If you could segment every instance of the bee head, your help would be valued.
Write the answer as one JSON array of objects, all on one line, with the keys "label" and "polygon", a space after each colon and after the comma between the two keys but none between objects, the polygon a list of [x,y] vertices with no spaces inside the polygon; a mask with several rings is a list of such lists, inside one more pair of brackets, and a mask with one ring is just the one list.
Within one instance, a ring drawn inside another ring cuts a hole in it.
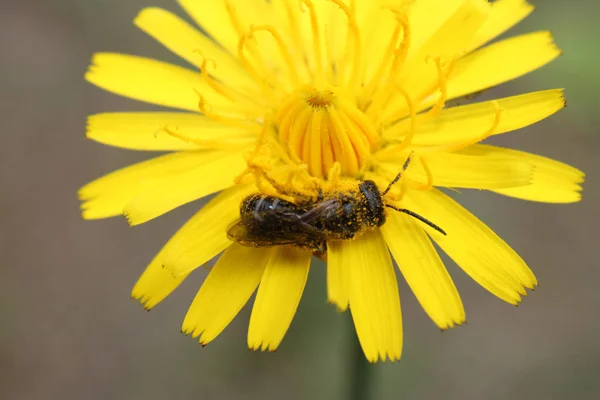
[{"label": "bee head", "polygon": [[365,218],[370,226],[382,226],[385,222],[384,203],[380,192],[374,181],[366,180],[359,183],[359,190],[366,200],[366,209]]}]

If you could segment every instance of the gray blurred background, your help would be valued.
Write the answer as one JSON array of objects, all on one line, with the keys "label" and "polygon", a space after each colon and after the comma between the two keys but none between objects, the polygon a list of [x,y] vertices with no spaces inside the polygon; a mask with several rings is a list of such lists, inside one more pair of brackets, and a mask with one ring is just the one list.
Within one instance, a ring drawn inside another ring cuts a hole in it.
[{"label": "gray blurred background", "polygon": [[[162,6],[185,16],[174,2],[167,0],[0,0],[0,257],[0,399],[271,399],[343,399],[347,395],[349,351],[355,340],[346,315],[339,314],[325,302],[325,278],[322,265],[314,265],[297,315],[278,353],[254,353],[247,350],[245,337],[250,310],[245,309],[226,331],[205,349],[179,333],[181,321],[207,271],[197,271],[166,301],[149,313],[128,297],[133,284],[162,244],[201,204],[190,204],[142,226],[129,228],[124,218],[87,222],[80,218],[76,190],[88,181],[114,169],[147,158],[148,154],[109,148],[84,139],[85,115],[106,111],[147,110],[154,108],[112,95],[85,83],[82,77],[93,51],[116,51],[144,55],[179,63],[178,59],[132,25],[133,16],[144,6]],[[539,289],[515,309],[482,290],[453,264],[447,263],[466,305],[469,326],[441,333],[427,317],[404,282],[400,282],[405,331],[404,355],[400,363],[371,365],[373,383],[371,395],[376,399],[600,399],[600,337],[597,208],[599,203],[598,102],[600,61],[598,20],[600,2],[536,0],[537,11],[510,33],[551,29],[565,54],[546,68],[486,93],[486,98],[565,86],[569,107],[549,119],[524,130],[494,138],[495,143],[546,155],[572,164],[588,173],[583,202],[566,206],[529,203],[482,192],[464,193],[459,200],[498,232],[524,257],[540,279]]]}]

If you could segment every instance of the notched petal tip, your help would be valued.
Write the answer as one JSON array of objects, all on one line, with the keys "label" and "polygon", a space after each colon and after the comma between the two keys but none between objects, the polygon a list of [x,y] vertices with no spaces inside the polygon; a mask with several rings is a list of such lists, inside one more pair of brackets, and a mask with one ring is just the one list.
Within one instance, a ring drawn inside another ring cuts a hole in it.
[{"label": "notched petal tip", "polygon": [[155,306],[153,305],[149,305],[150,298],[137,292],[137,289],[136,291],[135,287],[130,296],[132,300],[133,300],[140,304],[144,309],[144,310],[149,312]]},{"label": "notched petal tip", "polygon": [[463,325],[467,325],[467,323],[466,319],[462,320],[454,320],[450,322],[449,323],[448,325],[441,327],[439,327],[441,332],[444,332],[458,327],[462,327]]},{"label": "notched petal tip", "polygon": [[98,69],[104,58],[112,56],[117,53],[105,52],[96,52],[98,53],[93,53],[89,63],[85,74],[84,75],[84,79],[89,82],[93,83],[93,79],[95,74],[96,74]]},{"label": "notched petal tip", "polygon": [[248,350],[255,352],[259,351],[264,352],[265,350],[263,347],[262,343],[257,343],[259,344],[249,345],[248,346]]},{"label": "notched petal tip", "polygon": [[248,349],[251,351],[256,351],[273,353],[277,352],[277,347],[279,346],[273,346],[273,344],[272,343],[262,342],[258,342],[260,343],[248,344]]},{"label": "notched petal tip", "polygon": [[140,224],[140,222],[136,222],[132,215],[130,211],[126,209],[123,209],[122,213],[123,215],[126,219],[128,224],[132,227]]},{"label": "notched petal tip", "polygon": [[209,343],[210,341],[205,340],[203,337],[202,333],[200,333],[198,339],[198,344],[202,346],[202,348],[206,347]]},{"label": "notched petal tip", "polygon": [[401,356],[400,354],[387,354],[386,357],[381,359],[381,361],[384,363],[388,363],[386,362],[392,363],[396,362],[400,360]]}]

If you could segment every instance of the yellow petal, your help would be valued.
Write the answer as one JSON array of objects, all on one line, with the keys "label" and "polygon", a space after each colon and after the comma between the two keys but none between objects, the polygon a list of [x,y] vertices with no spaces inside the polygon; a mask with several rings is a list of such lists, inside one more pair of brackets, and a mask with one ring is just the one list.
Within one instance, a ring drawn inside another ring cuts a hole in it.
[{"label": "yellow petal", "polygon": [[223,152],[201,150],[169,154],[131,165],[108,174],[89,183],[79,190],[79,198],[84,201],[81,206],[84,219],[94,219],[105,218],[117,215],[121,215],[124,207],[136,194],[154,186],[160,185],[168,181],[178,174],[212,162],[222,156]]},{"label": "yellow petal", "polygon": [[[175,150],[185,150],[203,148],[237,148],[251,145],[256,139],[257,133],[249,129],[235,128],[210,119],[202,115],[190,113],[150,112],[127,112],[123,113],[103,113],[88,117],[88,123],[86,136],[91,139],[107,145],[136,150],[164,151]],[[169,134],[167,130],[180,135],[184,135],[187,141]],[[197,141],[197,143],[191,143],[191,139]]]},{"label": "yellow petal", "polygon": [[185,68],[151,59],[137,56],[112,53],[96,53],[84,79],[95,85],[108,91],[127,97],[146,102],[169,107],[193,111],[199,111],[199,98],[194,90],[199,91],[209,105],[224,111],[243,114],[244,110],[234,104],[229,100],[213,90],[202,78],[199,72],[195,72]]},{"label": "yellow petal", "polygon": [[[464,57],[457,61],[448,83],[448,99],[454,98],[489,88],[522,76],[543,66],[558,57],[561,53],[554,43],[550,33],[545,31],[526,34],[503,40],[482,48]],[[432,102],[436,101],[438,96],[434,94]]]},{"label": "yellow petal", "polygon": [[[437,145],[471,141],[482,137],[493,125],[496,112],[496,101],[502,112],[498,126],[491,134],[495,135],[523,128],[550,116],[565,106],[564,94],[562,89],[553,89],[514,96],[444,109],[434,118],[426,118],[424,114],[417,118],[417,131],[411,143],[419,145]],[[409,131],[410,121],[406,119],[393,126],[385,132],[384,137],[388,139],[403,137]]]},{"label": "yellow petal", "polygon": [[[328,256],[333,262],[344,265],[348,274],[348,288],[350,308],[358,337],[365,355],[370,362],[389,359],[390,361],[399,360],[402,352],[402,325],[399,294],[395,272],[388,250],[379,230],[373,230],[366,232],[354,240],[342,242],[338,252],[330,252]],[[333,258],[342,258],[337,260]]]},{"label": "yellow petal", "polygon": [[337,306],[338,311],[345,311],[348,307],[349,299],[348,286],[349,272],[347,268],[348,264],[347,254],[343,250],[346,242],[342,241],[333,241],[327,243],[328,252],[327,269],[327,293],[329,302]]},{"label": "yellow petal", "polygon": [[433,321],[442,329],[448,329],[465,322],[465,312],[458,292],[440,257],[419,222],[406,215],[391,211],[387,214],[387,220],[381,229],[386,242],[399,267],[401,272],[423,308]]},{"label": "yellow petal", "polygon": [[438,190],[434,189],[427,192],[409,191],[406,195],[402,206],[411,210],[423,216],[439,226],[448,233],[444,236],[423,224],[423,226],[437,243],[465,272],[486,289],[500,298],[516,306],[521,300],[521,295],[526,295],[524,288],[534,289],[537,284],[536,278],[518,254],[481,221],[449,197]]},{"label": "yellow petal", "polygon": [[165,269],[175,276],[185,275],[198,268],[232,243],[227,237],[226,233],[229,225],[239,218],[239,211],[242,200],[256,189],[251,185],[237,185],[220,193],[206,205],[170,240],[168,245],[163,252],[162,263]]},{"label": "yellow petal", "polygon": [[289,246],[278,246],[273,249],[272,256],[268,263],[261,281],[251,315],[248,334],[248,345],[251,350],[275,351],[281,342],[293,318],[303,292],[308,274],[312,253]]},{"label": "yellow petal", "polygon": [[[433,185],[441,187],[447,187],[481,189],[509,188],[527,185],[531,182],[533,171],[533,166],[513,155],[498,155],[480,156],[442,152],[431,152],[415,158],[406,173],[412,181],[427,184],[427,174],[421,162],[421,158],[433,176]],[[395,156],[394,162],[388,162],[380,163],[380,167],[388,172],[390,177],[395,176],[402,169],[405,159]]]},{"label": "yellow petal", "polygon": [[[461,7],[465,7],[465,0],[430,0],[428,1],[417,1],[409,4],[408,11],[408,19],[410,26],[410,40],[409,57],[412,58],[441,28],[446,23],[454,16]],[[378,25],[380,20],[374,19],[369,22],[374,25]],[[382,37],[378,39],[386,44],[389,34],[388,37]],[[373,5],[377,7],[381,8],[381,5]],[[404,2],[400,1],[398,2],[400,5]]]},{"label": "yellow petal", "polygon": [[187,275],[183,275],[175,277],[168,271],[164,269],[161,262],[162,254],[162,250],[154,258],[140,277],[132,290],[131,296],[142,304],[148,311],[158,304],[175,290],[187,277]]},{"label": "yellow petal", "polygon": [[182,326],[182,332],[190,334],[195,338],[199,336],[199,341],[202,345],[206,345],[220,334],[239,312],[257,288],[267,264],[271,249],[246,247],[233,243],[223,254],[212,269],[201,287],[187,313]]},{"label": "yellow petal", "polygon": [[507,155],[512,156],[534,166],[531,184],[520,187],[492,190],[498,193],[508,196],[526,200],[550,203],[571,203],[581,200],[582,185],[585,176],[583,172],[566,164],[541,156],[515,150],[483,145],[476,145],[463,150],[462,153],[476,155]]},{"label": "yellow petal", "polygon": [[[247,73],[232,56],[215,42],[174,14],[160,8],[151,7],[142,10],[134,20],[134,24],[157,40],[170,50],[197,67],[200,68],[204,59],[213,59],[218,68],[211,69],[210,73],[227,84],[239,88],[239,85],[254,87],[254,83]],[[208,7],[204,3],[203,8]]]},{"label": "yellow petal", "polygon": [[[436,86],[439,78],[436,65],[428,58],[433,55],[441,57],[443,61],[455,58],[469,42],[474,34],[488,18],[491,8],[487,1],[479,0],[465,0],[460,6],[413,56],[409,58],[397,80],[406,92],[411,94],[413,98],[420,99]],[[389,104],[387,108],[396,111],[394,105]],[[403,97],[398,98],[403,101]]]},{"label": "yellow petal", "polygon": [[246,168],[246,162],[240,152],[225,154],[217,159],[171,176],[170,178],[136,193],[134,197],[127,203],[123,212],[131,226],[146,222],[186,203],[230,187],[234,185],[234,179]]},{"label": "yellow petal", "polygon": [[[171,238],[154,258],[137,282],[132,292],[132,297],[141,301],[147,309],[152,308],[172,292],[188,275],[192,270],[210,260],[231,244],[225,235],[226,226],[239,216],[239,204],[244,196],[251,191],[250,187],[237,186],[218,195],[205,206],[185,224]],[[178,265],[187,268],[185,273],[176,274]]]},{"label": "yellow petal", "polygon": [[[394,14],[388,9],[382,8],[382,1],[377,1],[361,2],[357,2],[357,17],[363,20],[359,24],[364,55],[364,59],[369,61],[364,63],[365,82],[369,82],[383,75],[380,70],[380,64],[389,62],[388,48],[392,37],[398,24]],[[419,2],[409,9],[417,8],[423,2]],[[445,15],[440,15],[440,18],[445,18]],[[417,28],[424,25],[422,24],[415,27]],[[434,14],[431,19],[438,15]],[[362,14],[358,12],[362,9]],[[411,16],[411,21],[415,18]]]},{"label": "yellow petal", "polygon": [[[289,38],[290,54],[298,68],[299,77],[302,82],[311,80],[314,75],[315,63],[315,59],[314,40],[311,31],[310,14],[303,3],[292,0],[283,0],[271,2],[260,2],[268,6],[266,10],[260,10],[261,14],[266,16],[267,20],[279,30],[284,39]],[[312,3],[316,9],[320,9],[326,6],[331,6],[327,2],[320,1]],[[259,19],[265,23],[262,15]],[[320,19],[320,24],[325,24]],[[341,31],[346,30],[342,26]],[[337,13],[342,13],[339,9]]]},{"label": "yellow petal", "polygon": [[[273,2],[267,2],[263,0],[249,0],[241,1],[217,0],[201,3],[196,0],[179,0],[180,5],[195,19],[199,26],[241,62],[247,61],[262,77],[254,77],[262,87],[265,83],[289,90],[294,89],[290,84],[289,76],[290,68],[298,67],[311,60],[302,58],[298,46],[289,41],[291,31],[298,36],[297,30],[292,27],[289,16],[285,9],[289,6],[291,10],[297,9],[299,14],[301,4],[294,1],[287,2],[286,6],[282,6],[283,1]],[[271,27],[283,43],[284,52],[289,53],[292,62],[286,62],[282,50],[274,36],[262,28]],[[246,41],[243,47],[239,47],[240,39],[251,32],[251,28],[256,28],[250,41]],[[285,22],[281,23],[281,12],[277,16],[276,7],[285,12]],[[300,73],[302,83],[309,76],[305,73]],[[300,68],[300,72],[304,72],[304,68]],[[241,52],[246,61],[242,60]]]},{"label": "yellow petal", "polygon": [[[201,28],[207,32],[220,44],[232,54],[236,54],[241,32],[246,34],[251,23],[257,24],[266,22],[257,17],[265,8],[264,1],[256,0],[248,0],[235,2],[224,0],[216,0],[201,2],[197,0],[177,0],[181,7],[185,9]],[[240,32],[237,32],[232,21],[231,15],[228,11],[228,6],[232,10],[235,17],[239,22],[239,26]]]},{"label": "yellow petal", "polygon": [[506,31],[529,15],[533,11],[534,7],[525,0],[498,0],[491,3],[492,9],[489,17],[483,25],[477,32],[466,50],[469,52],[481,46]]}]

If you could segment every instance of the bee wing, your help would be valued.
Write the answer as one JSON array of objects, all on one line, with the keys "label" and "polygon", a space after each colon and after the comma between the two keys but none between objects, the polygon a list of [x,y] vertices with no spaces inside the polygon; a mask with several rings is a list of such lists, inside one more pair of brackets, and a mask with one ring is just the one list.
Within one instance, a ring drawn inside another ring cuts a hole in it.
[{"label": "bee wing", "polygon": [[300,220],[305,224],[312,225],[316,220],[330,217],[333,213],[334,215],[339,206],[339,201],[336,199],[331,199],[324,201],[317,204],[312,208],[303,214],[299,215]]},{"label": "bee wing", "polygon": [[266,231],[259,233],[253,232],[249,230],[247,224],[243,221],[239,221],[233,224],[228,230],[227,234],[230,239],[243,245],[247,245],[257,247],[263,247],[298,243],[297,237],[285,236],[282,232]]}]

